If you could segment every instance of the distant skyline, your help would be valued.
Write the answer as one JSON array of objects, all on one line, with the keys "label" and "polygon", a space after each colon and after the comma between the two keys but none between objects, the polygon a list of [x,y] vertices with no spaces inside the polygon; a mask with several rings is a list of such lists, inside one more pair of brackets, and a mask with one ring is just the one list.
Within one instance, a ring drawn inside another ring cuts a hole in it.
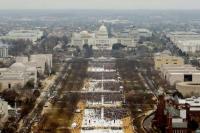
[{"label": "distant skyline", "polygon": [[0,0],[0,9],[16,10],[17,9],[113,9],[117,10],[117,9],[121,10],[132,9],[191,9],[189,10],[196,9],[200,9],[200,0]]}]

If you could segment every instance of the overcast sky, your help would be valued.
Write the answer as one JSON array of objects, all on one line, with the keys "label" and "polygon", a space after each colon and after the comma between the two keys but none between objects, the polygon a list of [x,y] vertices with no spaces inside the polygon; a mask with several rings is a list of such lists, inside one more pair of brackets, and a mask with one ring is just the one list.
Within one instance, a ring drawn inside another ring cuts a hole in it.
[{"label": "overcast sky", "polygon": [[200,9],[200,0],[0,0],[0,9]]}]

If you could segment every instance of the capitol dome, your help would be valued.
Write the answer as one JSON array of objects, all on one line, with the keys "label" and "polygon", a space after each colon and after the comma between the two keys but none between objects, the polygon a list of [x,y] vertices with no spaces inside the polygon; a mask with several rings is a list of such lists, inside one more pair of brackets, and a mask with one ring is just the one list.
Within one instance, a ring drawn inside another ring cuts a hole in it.
[{"label": "capitol dome", "polygon": [[100,29],[99,27],[99,32],[106,32],[107,34],[107,29],[105,25],[101,25]]},{"label": "capitol dome", "polygon": [[17,71],[25,71],[26,68],[24,64],[20,63],[15,63],[11,65],[10,68],[11,69]]},{"label": "capitol dome", "polygon": [[105,25],[103,25],[105,24],[101,25],[97,33],[97,37],[100,38],[108,38],[108,31]]}]

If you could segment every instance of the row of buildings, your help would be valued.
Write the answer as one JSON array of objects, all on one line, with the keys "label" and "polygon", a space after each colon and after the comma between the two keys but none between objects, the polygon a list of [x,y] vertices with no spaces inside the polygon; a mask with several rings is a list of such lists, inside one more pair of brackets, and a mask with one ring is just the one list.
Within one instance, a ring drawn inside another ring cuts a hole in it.
[{"label": "row of buildings", "polygon": [[37,85],[37,74],[44,74],[45,70],[46,70],[50,73],[51,73],[52,63],[52,55],[50,54],[38,54],[36,55],[32,55],[28,58],[29,57],[16,57],[16,63],[12,64],[9,68],[0,68],[0,85],[1,89],[0,91],[2,91],[6,89],[15,87],[15,86],[19,85],[22,87],[29,81],[33,81],[35,86]]},{"label": "row of buildings", "polygon": [[199,70],[195,67],[189,64],[185,64],[184,61],[184,59],[180,57],[170,55],[169,52],[163,52],[165,53],[161,53],[155,54],[154,58],[155,70],[161,71],[160,72],[161,77],[169,83],[169,85],[174,86],[175,86],[177,90],[183,94],[185,96],[196,96],[200,95],[200,70]]},{"label": "row of buildings", "polygon": [[174,45],[175,45],[181,50],[184,52],[188,53],[192,53],[199,52],[200,50],[200,34],[195,32],[171,32],[166,35]]},{"label": "row of buildings", "polygon": [[200,127],[199,129],[200,121],[200,70],[199,70],[195,67],[189,64],[185,64],[183,59],[180,57],[178,57],[170,55],[170,53],[165,51],[164,53],[160,53],[155,55],[154,60],[155,65],[155,69],[159,71],[162,78],[168,82],[171,86],[175,86],[177,91],[179,91],[172,95],[174,96],[170,96],[165,94],[164,93],[158,96],[158,103],[157,108],[155,112],[154,118],[152,122],[152,126],[156,128],[161,130],[164,133],[195,133],[200,132]]}]

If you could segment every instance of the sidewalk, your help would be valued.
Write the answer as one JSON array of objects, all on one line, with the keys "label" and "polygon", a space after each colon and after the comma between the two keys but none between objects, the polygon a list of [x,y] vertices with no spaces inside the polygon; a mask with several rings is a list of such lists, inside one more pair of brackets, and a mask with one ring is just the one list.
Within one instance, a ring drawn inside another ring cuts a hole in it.
[{"label": "sidewalk", "polygon": [[123,123],[123,127],[124,133],[135,133],[133,127],[133,125],[132,120],[130,116],[129,116],[127,117],[126,117],[122,119]]}]

